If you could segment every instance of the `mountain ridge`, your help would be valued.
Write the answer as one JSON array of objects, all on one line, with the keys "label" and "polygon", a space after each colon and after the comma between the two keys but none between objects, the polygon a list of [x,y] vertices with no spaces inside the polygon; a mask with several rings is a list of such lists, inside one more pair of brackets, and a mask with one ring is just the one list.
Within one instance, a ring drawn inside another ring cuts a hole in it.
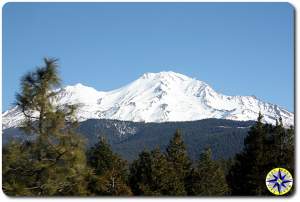
[{"label": "mountain ridge", "polygon": [[[86,86],[80,83],[75,85],[57,89],[58,93],[57,98],[57,105],[70,104],[78,104],[81,106],[78,112],[77,117],[81,122],[89,119],[112,119],[139,122],[146,122],[191,121],[200,120],[208,118],[215,118],[246,121],[256,119],[260,111],[264,116],[263,122],[274,124],[279,117],[282,117],[285,126],[293,125],[294,119],[294,114],[277,105],[262,101],[254,96],[230,96],[218,93],[205,82],[177,73],[170,71],[164,71],[157,73],[145,73],[137,79],[122,87],[109,91],[99,91],[91,87]],[[24,118],[18,108],[15,107],[2,114],[3,122],[3,128],[17,127]]]}]

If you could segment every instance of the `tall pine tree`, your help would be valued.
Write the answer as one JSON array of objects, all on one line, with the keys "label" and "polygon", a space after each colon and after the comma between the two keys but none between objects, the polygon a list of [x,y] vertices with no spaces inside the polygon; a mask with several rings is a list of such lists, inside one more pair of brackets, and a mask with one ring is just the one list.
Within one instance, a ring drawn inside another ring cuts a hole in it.
[{"label": "tall pine tree", "polygon": [[[87,194],[85,179],[89,172],[86,166],[86,162],[84,148],[84,140],[75,132],[77,124],[75,117],[76,106],[70,105],[60,106],[54,105],[57,93],[54,89],[59,87],[60,79],[57,70],[57,60],[44,58],[45,66],[38,68],[36,71],[30,72],[23,77],[21,83],[21,91],[16,97],[16,103],[23,113],[25,120],[22,129],[26,134],[34,136],[34,140],[30,142],[25,142],[20,145],[14,145],[7,149],[3,170],[3,190],[9,195],[30,195],[34,196],[47,195],[83,195]],[[21,153],[22,160],[12,153]]]},{"label": "tall pine tree", "polygon": [[93,147],[91,149],[88,153],[88,163],[94,170],[95,175],[91,176],[89,184],[89,189],[92,194],[97,195],[132,195],[130,188],[127,184],[127,178],[128,174],[127,167],[127,163],[111,150],[110,145],[106,142],[104,138],[101,138],[99,142]]},{"label": "tall pine tree", "polygon": [[177,175],[182,183],[185,184],[186,177],[187,177],[190,172],[191,166],[191,161],[188,155],[185,144],[184,144],[181,133],[179,129],[177,129],[173,137],[170,141],[169,145],[167,147],[166,152],[167,160],[171,163],[173,167],[176,171]]},{"label": "tall pine tree", "polygon": [[221,166],[218,162],[212,160],[212,156],[211,149],[206,149],[200,156],[197,166],[197,168],[192,170],[188,178],[187,182],[187,189],[188,195],[209,196],[220,196],[227,195],[229,191],[224,172]]},{"label": "tall pine tree", "polygon": [[137,160],[132,163],[130,170],[130,183],[132,190],[135,195],[158,196],[176,196],[185,195],[185,189],[183,184],[177,175],[176,170],[172,166],[167,160],[164,154],[159,151],[159,149],[156,149],[151,152],[142,152]]},{"label": "tall pine tree", "polygon": [[283,127],[282,121],[280,118],[275,126],[268,124],[262,124],[262,116],[260,113],[256,124],[250,129],[249,134],[245,139],[244,144],[244,148],[242,152],[236,155],[235,161],[228,174],[227,179],[230,186],[232,195],[271,195],[265,184],[265,177],[270,170],[277,167],[282,167],[288,169],[293,173],[294,163],[294,147],[293,142],[294,132],[293,128],[287,129]]},{"label": "tall pine tree", "polygon": [[244,143],[244,149],[241,153],[236,155],[235,163],[229,171],[228,180],[233,195],[262,195],[266,191],[266,187],[264,179],[266,175],[269,170],[266,170],[264,166],[265,162],[264,146],[264,142],[266,138],[266,131],[264,125],[262,122],[263,117],[260,112],[256,124],[252,126],[247,137],[245,138]]}]

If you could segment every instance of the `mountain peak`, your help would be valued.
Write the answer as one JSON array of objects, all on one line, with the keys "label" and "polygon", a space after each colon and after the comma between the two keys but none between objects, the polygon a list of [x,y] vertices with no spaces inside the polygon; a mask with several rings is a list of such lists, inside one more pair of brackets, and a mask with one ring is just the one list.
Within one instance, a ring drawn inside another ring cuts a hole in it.
[{"label": "mountain peak", "polygon": [[87,87],[81,83],[78,83],[73,86],[75,87],[82,88],[83,87]]},{"label": "mountain peak", "polygon": [[73,85],[68,85],[64,88],[78,88],[76,89],[83,88],[92,88],[90,87],[89,87],[85,85],[84,85],[81,83],[77,83]]},{"label": "mountain peak", "polygon": [[[182,121],[191,121],[209,118],[215,118],[235,120],[256,120],[260,111],[264,116],[263,121],[268,123],[275,124],[276,120],[281,116],[285,125],[293,125],[294,119],[294,114],[274,104],[267,103],[255,97],[245,96],[228,96],[215,92],[209,85],[202,81],[191,78],[182,74],[171,71],[164,71],[156,73],[146,73],[136,80],[123,87],[107,92],[97,90],[79,83],[72,86],[67,86],[59,91],[58,96],[58,104],[81,104],[77,116],[80,122],[89,119],[112,119],[132,121],[153,122]],[[17,126],[23,118],[21,112],[16,108],[2,114],[4,128]]]},{"label": "mountain peak", "polygon": [[160,71],[162,72],[152,73],[153,72],[144,73],[142,76],[143,79],[164,79],[162,78],[169,79],[167,78],[173,79],[177,79],[175,78],[183,80],[192,79],[190,78],[189,77],[182,74],[171,71]]},{"label": "mountain peak", "polygon": [[83,91],[96,92],[94,93],[98,92],[97,90],[92,87],[87,86],[82,84],[83,83],[78,83],[74,85],[69,85],[63,88],[64,90],[74,92],[72,91],[77,91],[81,92]]}]

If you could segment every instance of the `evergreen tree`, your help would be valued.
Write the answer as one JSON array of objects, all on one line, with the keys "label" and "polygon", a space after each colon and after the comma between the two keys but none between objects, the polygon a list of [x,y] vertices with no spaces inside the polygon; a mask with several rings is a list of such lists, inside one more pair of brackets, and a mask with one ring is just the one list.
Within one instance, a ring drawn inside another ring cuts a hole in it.
[{"label": "evergreen tree", "polygon": [[268,171],[264,166],[265,162],[264,153],[264,142],[266,138],[266,132],[262,121],[263,115],[259,114],[256,124],[250,129],[249,134],[244,141],[244,149],[241,153],[236,155],[235,163],[229,171],[228,180],[233,195],[262,195],[266,191],[266,187],[264,179]]},{"label": "evergreen tree", "polygon": [[293,126],[290,126],[290,128],[286,130],[286,134],[284,144],[284,154],[285,154],[283,158],[283,162],[285,162],[285,165],[282,166],[285,167],[290,171],[292,175],[295,173],[295,131]]},{"label": "evergreen tree", "polygon": [[109,144],[107,144],[104,138],[101,138],[99,142],[93,147],[91,149],[88,154],[88,163],[94,170],[95,175],[91,176],[89,185],[89,189],[92,194],[97,195],[131,195],[131,191],[129,186],[127,186],[127,178],[128,174],[127,169],[127,165],[126,161],[122,160],[118,155],[113,153],[111,149]]},{"label": "evergreen tree", "polygon": [[287,129],[283,127],[282,119],[278,120],[275,126],[261,123],[262,117],[260,113],[256,124],[250,129],[249,134],[245,139],[244,144],[244,149],[241,153],[236,155],[235,162],[231,168],[227,177],[231,189],[232,195],[270,195],[271,193],[267,190],[264,179],[270,170],[277,167],[283,167],[293,172],[294,162],[294,152],[293,139],[294,133],[293,128]]},{"label": "evergreen tree", "polygon": [[173,167],[176,171],[177,175],[182,183],[185,183],[185,180],[189,173],[191,168],[191,160],[189,159],[187,151],[184,143],[182,139],[181,133],[179,129],[177,129],[166,150],[167,154],[167,160],[171,163]]},{"label": "evergreen tree", "polygon": [[138,159],[134,161],[133,162],[130,166],[129,184],[134,195],[142,195],[147,191],[145,187],[146,185],[147,187],[149,183],[150,185],[151,177],[151,156],[150,152],[144,151],[139,154],[139,155]]},{"label": "evergreen tree", "polygon": [[[21,93],[16,96],[16,103],[23,113],[25,120],[22,129],[26,134],[34,136],[34,141],[22,143],[21,145],[13,144],[7,151],[3,168],[4,168],[3,177],[4,190],[7,194],[12,195],[86,195],[86,183],[85,179],[89,172],[86,166],[86,162],[84,150],[84,142],[76,132],[77,123],[74,114],[76,110],[76,106],[71,105],[59,106],[52,104],[55,102],[57,91],[53,91],[60,83],[60,79],[57,72],[57,60],[53,59],[44,59],[45,66],[27,74],[22,78],[21,85]],[[15,152],[21,156],[16,156]]]},{"label": "evergreen tree", "polygon": [[31,190],[27,188],[30,182],[35,180],[32,171],[28,169],[26,172],[31,175],[24,175],[24,169],[28,164],[28,159],[30,158],[30,154],[27,145],[31,142],[27,142],[22,144],[19,142],[13,141],[8,143],[3,149],[2,154],[2,161],[3,183],[3,191],[7,194],[11,196],[21,196],[32,195]]},{"label": "evergreen tree", "polygon": [[159,191],[159,195],[167,195],[169,196],[186,195],[184,185],[181,181],[181,179],[177,176],[177,172],[170,164],[163,153],[161,153],[159,149],[157,149],[151,152],[152,159],[151,163],[151,172],[152,170],[151,176],[152,182],[151,184],[152,190]]},{"label": "evergreen tree", "polygon": [[288,129],[284,128],[282,121],[282,119],[280,116],[279,122],[273,129],[271,135],[272,133],[271,139],[273,144],[269,144],[269,152],[272,154],[273,166],[286,168],[287,169],[291,172],[293,172],[294,168],[294,150],[295,152],[294,143],[294,129],[292,126]]},{"label": "evergreen tree", "polygon": [[226,180],[224,172],[221,166],[216,161],[212,160],[212,155],[210,149],[206,149],[201,155],[198,163],[197,168],[192,170],[187,180],[187,189],[188,195],[211,196],[220,196],[228,194],[229,189]]},{"label": "evergreen tree", "polygon": [[143,152],[139,155],[139,159],[133,162],[131,166],[130,173],[130,183],[132,190],[135,195],[160,196],[160,195],[169,196],[185,195],[185,191],[184,186],[181,182],[176,172],[163,154],[157,149],[150,152],[152,153],[147,152]]},{"label": "evergreen tree", "polygon": [[[294,177],[294,159],[295,155],[294,153],[295,149],[294,144],[294,136],[295,132],[293,127],[288,128],[284,128],[281,117],[276,125],[270,128],[268,133],[268,137],[265,144],[265,157],[266,169],[270,169],[278,167],[281,167],[287,169]],[[292,190],[287,193],[287,195],[292,194],[292,193],[294,189],[292,187]]]}]

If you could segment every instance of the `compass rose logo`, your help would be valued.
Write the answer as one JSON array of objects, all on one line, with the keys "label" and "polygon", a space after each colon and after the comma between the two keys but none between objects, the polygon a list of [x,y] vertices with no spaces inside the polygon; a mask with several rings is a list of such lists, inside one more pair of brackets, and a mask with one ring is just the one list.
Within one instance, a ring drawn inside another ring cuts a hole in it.
[{"label": "compass rose logo", "polygon": [[292,176],[289,171],[283,168],[274,168],[267,174],[266,179],[266,185],[269,191],[274,194],[277,195],[283,195],[290,191],[290,188],[291,190],[293,184],[293,180]]}]

